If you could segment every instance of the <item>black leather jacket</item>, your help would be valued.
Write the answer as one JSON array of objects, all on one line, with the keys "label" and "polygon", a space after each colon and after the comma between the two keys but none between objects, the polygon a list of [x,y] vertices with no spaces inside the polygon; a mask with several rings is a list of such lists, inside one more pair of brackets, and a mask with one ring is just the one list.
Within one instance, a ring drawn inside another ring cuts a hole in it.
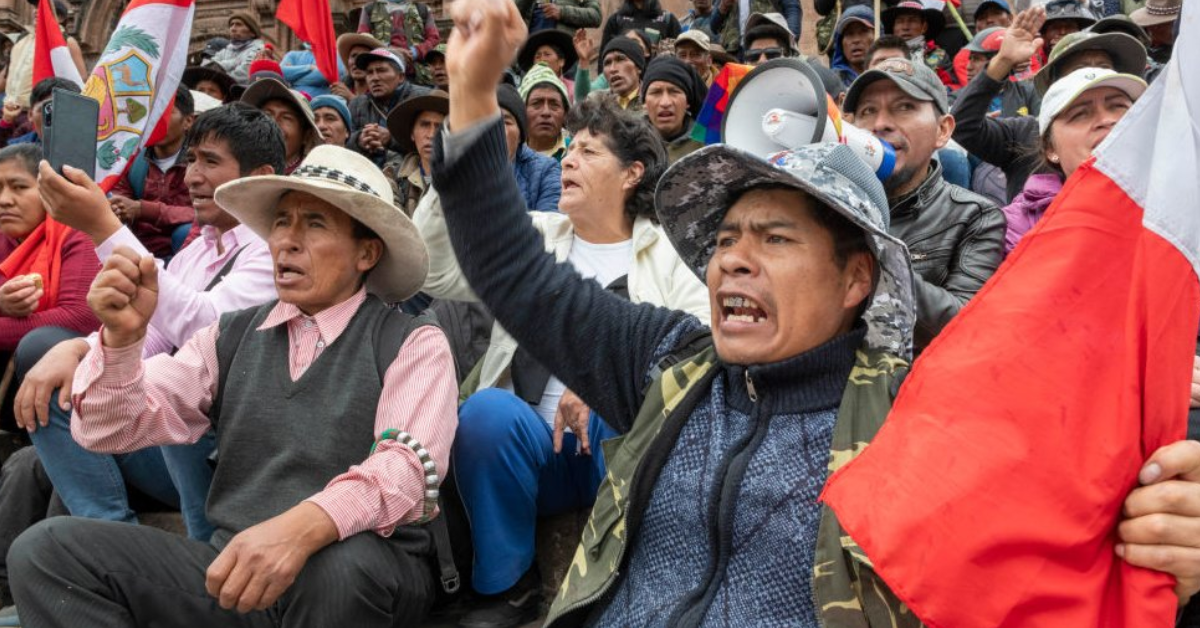
[{"label": "black leather jacket", "polygon": [[921,186],[900,198],[891,200],[891,223],[889,232],[907,244],[914,272],[914,291],[917,313],[917,324],[914,336],[915,347],[919,352],[932,340],[996,270],[1002,260],[1006,221],[1001,210],[989,199],[944,181],[939,163],[935,161]]}]

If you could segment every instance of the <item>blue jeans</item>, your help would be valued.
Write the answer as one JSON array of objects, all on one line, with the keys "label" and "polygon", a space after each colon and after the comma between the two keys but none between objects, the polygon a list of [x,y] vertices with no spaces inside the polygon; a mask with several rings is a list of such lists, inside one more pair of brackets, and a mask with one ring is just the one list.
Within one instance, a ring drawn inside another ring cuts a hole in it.
[{"label": "blue jeans", "polygon": [[456,480],[470,519],[475,555],[472,585],[478,593],[489,595],[499,593],[513,586],[531,566],[535,553],[536,517],[558,514],[592,506],[605,469],[599,442],[617,434],[593,412],[588,431],[591,455],[576,453],[577,443],[574,435],[565,433],[561,453],[553,453],[553,431],[529,404],[507,391],[491,388],[476,392],[460,407],[458,428],[453,449],[453,462]]},{"label": "blue jeans", "polygon": [[[205,515],[205,505],[213,471],[206,460],[214,447],[215,437],[211,431],[195,444],[148,448],[126,454],[112,455],[89,452],[75,442],[70,432],[70,413],[59,406],[57,389],[51,399],[48,425],[37,429],[30,437],[49,478],[72,516],[137,523],[136,515],[129,505],[126,484],[163,503],[180,509],[191,537],[206,542],[214,530]],[[55,328],[41,328],[26,335],[18,349],[18,356],[32,345],[53,346],[45,341]],[[34,363],[43,352],[25,351],[26,355],[37,354]]]}]

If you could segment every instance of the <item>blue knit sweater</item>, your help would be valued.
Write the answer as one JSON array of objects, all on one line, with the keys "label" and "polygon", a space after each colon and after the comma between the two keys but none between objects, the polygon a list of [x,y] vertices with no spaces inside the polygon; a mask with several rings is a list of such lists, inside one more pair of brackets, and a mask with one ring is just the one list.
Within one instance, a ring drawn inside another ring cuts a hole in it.
[{"label": "blue knit sweater", "polygon": [[[862,332],[852,332],[791,360],[763,366],[720,365],[721,372],[687,420],[652,491],[641,528],[634,533],[627,567],[595,619],[602,625],[701,625],[706,624],[811,626],[816,624],[810,584],[819,511],[816,499],[826,475],[834,419]],[[435,141],[434,184],[440,193],[452,245],[470,285],[496,318],[527,350],[621,433],[628,432],[641,404],[651,368],[701,324],[688,314],[642,303],[632,304],[579,277],[570,264],[556,264],[531,225],[515,181],[506,175],[507,149],[499,115],[491,123],[467,131],[449,148]]]}]

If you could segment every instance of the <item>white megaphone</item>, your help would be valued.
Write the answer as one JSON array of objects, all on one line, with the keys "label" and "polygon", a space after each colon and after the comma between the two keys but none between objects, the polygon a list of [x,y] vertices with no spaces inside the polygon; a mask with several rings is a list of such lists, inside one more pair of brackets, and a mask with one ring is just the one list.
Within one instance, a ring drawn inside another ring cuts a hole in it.
[{"label": "white megaphone", "polygon": [[758,66],[744,77],[731,94],[722,124],[721,134],[722,142],[766,158],[780,152],[819,142],[841,143],[850,147],[858,157],[872,168],[880,180],[885,180],[892,174],[896,161],[894,148],[887,142],[844,121],[837,106],[825,91],[820,76],[806,63],[798,59],[775,59]]}]

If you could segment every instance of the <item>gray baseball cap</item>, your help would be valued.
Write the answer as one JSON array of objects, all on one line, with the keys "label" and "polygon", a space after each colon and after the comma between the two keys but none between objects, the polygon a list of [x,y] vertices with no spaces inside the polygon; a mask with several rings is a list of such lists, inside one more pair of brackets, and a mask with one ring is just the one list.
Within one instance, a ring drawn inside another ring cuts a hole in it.
[{"label": "gray baseball cap", "polygon": [[885,191],[872,170],[845,145],[819,142],[764,158],[724,144],[707,146],[679,160],[662,176],[656,190],[656,208],[659,221],[680,257],[701,280],[706,281],[706,269],[716,247],[716,234],[730,207],[747,191],[766,186],[784,186],[801,191],[830,207],[866,233],[868,243],[879,264],[879,278],[863,319],[867,323],[867,345],[906,359],[911,357],[915,312],[912,289],[912,273],[906,245],[888,233],[890,214]]},{"label": "gray baseball cap", "polygon": [[852,84],[847,92],[842,111],[853,112],[857,109],[857,101],[867,86],[881,79],[889,79],[908,95],[920,100],[932,102],[941,114],[946,114],[949,110],[948,99],[945,87],[934,71],[922,63],[915,63],[909,60],[900,58],[891,58],[883,61],[878,65],[860,75]]}]

